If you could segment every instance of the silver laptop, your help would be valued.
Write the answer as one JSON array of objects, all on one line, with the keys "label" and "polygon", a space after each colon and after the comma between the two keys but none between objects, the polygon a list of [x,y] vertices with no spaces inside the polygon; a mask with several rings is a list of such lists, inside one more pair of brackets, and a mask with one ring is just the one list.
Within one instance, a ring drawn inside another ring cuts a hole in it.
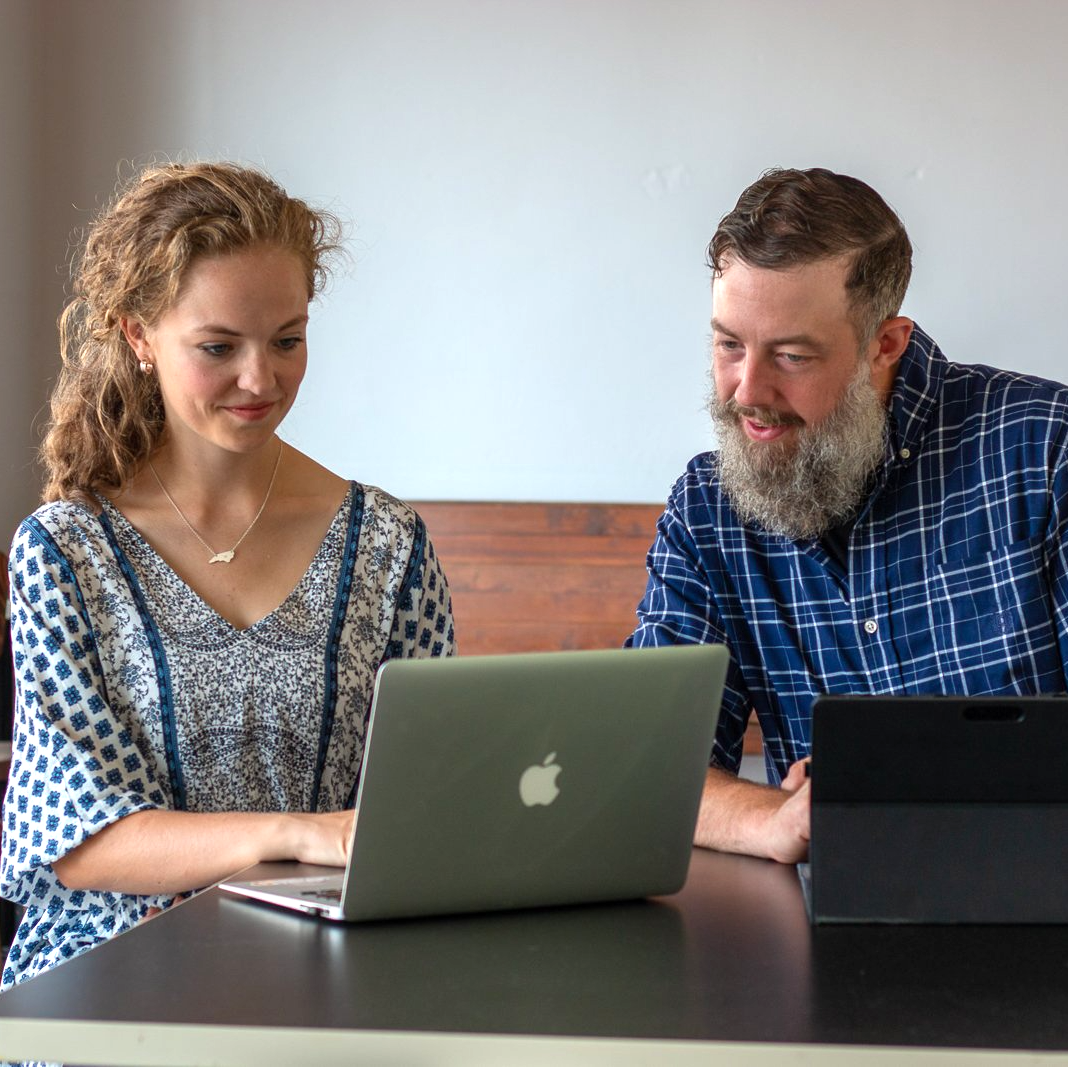
[{"label": "silver laptop", "polygon": [[682,888],[687,874],[698,807],[713,740],[728,659],[725,646],[693,645],[652,649],[550,653],[389,661],[381,668],[375,686],[348,868],[329,875],[222,883],[223,890],[337,920],[356,921],[566,904],[669,894]]}]

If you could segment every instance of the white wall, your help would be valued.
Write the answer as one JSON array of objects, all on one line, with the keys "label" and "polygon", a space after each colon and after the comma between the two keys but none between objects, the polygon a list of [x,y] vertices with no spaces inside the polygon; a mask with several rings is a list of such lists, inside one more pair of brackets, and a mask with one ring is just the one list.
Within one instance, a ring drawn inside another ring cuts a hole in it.
[{"label": "white wall", "polygon": [[[110,192],[119,159],[223,155],[264,165],[294,192],[338,211],[353,224],[352,260],[312,319],[312,369],[286,430],[290,439],[339,471],[412,498],[661,500],[689,457],[711,443],[704,412],[708,302],[704,246],[742,188],[769,165],[828,166],[868,179],[899,210],[916,244],[916,276],[906,307],[956,360],[995,363],[1053,377],[1068,377],[1061,347],[1062,290],[1068,277],[1067,5],[1059,0],[898,0],[892,5],[843,0],[400,0],[396,2],[243,0],[0,0],[4,9],[30,7],[48,58],[27,74],[45,102],[35,239],[42,262],[32,281],[40,318],[55,319],[59,289],[50,269],[65,258],[67,232]],[[29,421],[21,408],[3,438],[25,452]],[[24,258],[8,249],[1,278]]]}]

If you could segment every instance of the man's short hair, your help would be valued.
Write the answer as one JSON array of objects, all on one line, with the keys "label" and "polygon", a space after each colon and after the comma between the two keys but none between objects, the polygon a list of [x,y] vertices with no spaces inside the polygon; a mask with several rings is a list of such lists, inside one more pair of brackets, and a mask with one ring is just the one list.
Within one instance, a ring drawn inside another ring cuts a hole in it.
[{"label": "man's short hair", "polygon": [[849,304],[859,341],[866,345],[883,321],[899,314],[911,274],[911,244],[899,217],[873,189],[858,179],[819,168],[804,170],[775,168],[766,172],[742,193],[734,209],[723,217],[708,247],[707,262],[717,277],[734,259],[756,268],[787,269],[838,256],[853,255],[846,282]]}]

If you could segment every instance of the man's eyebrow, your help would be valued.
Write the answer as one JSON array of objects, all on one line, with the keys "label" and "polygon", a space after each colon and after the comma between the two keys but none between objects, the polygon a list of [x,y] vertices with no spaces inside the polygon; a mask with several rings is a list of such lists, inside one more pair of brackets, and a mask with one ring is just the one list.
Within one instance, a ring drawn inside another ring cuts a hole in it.
[{"label": "man's eyebrow", "polygon": [[[772,339],[764,343],[769,347],[802,346],[823,352],[825,346],[821,341],[809,334],[802,333]],[[735,339],[739,339],[737,334],[714,317],[711,321],[711,327],[714,332],[718,332]]]},{"label": "man's eyebrow", "polygon": [[815,338],[810,335],[801,333],[796,335],[786,336],[770,340],[767,344],[771,347],[798,346],[806,347],[822,351],[825,346]]}]

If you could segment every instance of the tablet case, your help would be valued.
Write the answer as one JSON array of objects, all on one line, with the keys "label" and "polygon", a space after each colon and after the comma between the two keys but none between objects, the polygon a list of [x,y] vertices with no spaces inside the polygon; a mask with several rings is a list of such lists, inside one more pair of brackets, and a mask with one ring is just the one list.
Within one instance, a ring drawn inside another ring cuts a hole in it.
[{"label": "tablet case", "polygon": [[1068,923],[1068,697],[909,697],[823,696],[814,702],[812,733],[812,810],[810,860],[807,891],[812,922],[961,923]]}]

